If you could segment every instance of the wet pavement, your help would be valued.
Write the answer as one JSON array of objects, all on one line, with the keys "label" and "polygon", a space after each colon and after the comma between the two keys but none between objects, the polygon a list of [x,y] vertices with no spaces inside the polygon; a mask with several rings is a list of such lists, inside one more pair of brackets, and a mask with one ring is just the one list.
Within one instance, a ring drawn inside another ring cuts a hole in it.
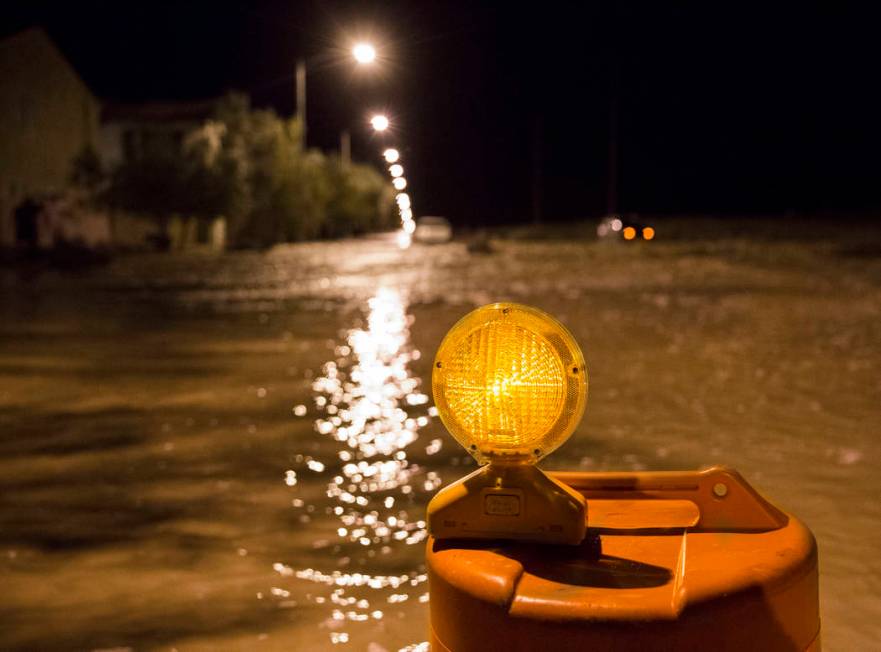
[{"label": "wet pavement", "polygon": [[401,250],[392,237],[278,247],[266,253],[143,255],[120,258],[108,268],[79,273],[10,269],[0,271],[0,648],[7,650],[396,650],[426,639],[427,586],[423,564],[424,505],[437,488],[475,467],[442,429],[430,401],[430,361],[443,334],[462,314],[482,303],[506,299],[539,306],[563,320],[584,348],[591,380],[586,417],[572,439],[543,464],[548,469],[690,469],[718,463],[734,466],[775,503],[805,520],[819,539],[824,650],[871,650],[881,638],[881,517],[878,433],[881,426],[881,245],[877,233],[732,230],[727,237],[701,237],[679,224],[679,238],[627,246],[581,237],[495,240],[493,254],[470,254],[463,243]]}]

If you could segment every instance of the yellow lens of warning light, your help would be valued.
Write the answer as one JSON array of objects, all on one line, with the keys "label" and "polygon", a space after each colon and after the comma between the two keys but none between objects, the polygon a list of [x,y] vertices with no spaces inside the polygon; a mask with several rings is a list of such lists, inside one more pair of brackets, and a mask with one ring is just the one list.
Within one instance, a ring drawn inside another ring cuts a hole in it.
[{"label": "yellow lens of warning light", "polygon": [[654,239],[655,235],[655,230],[651,227],[645,227],[642,231],[643,238],[648,241]]},{"label": "yellow lens of warning light", "polygon": [[587,373],[581,350],[568,330],[551,316],[537,309],[513,303],[496,303],[479,308],[467,315],[450,330],[438,350],[433,370],[433,390],[435,403],[442,420],[452,435],[480,462],[533,462],[545,456],[565,441],[581,419],[587,399]]},{"label": "yellow lens of warning light", "polygon": [[625,240],[633,240],[636,236],[636,228],[628,226],[623,229],[623,236]]}]

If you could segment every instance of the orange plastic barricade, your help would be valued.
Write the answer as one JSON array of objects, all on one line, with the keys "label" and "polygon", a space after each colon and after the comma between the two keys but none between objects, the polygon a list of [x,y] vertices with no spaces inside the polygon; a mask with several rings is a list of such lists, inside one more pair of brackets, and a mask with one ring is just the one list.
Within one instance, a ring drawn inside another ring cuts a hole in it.
[{"label": "orange plastic barricade", "polygon": [[457,652],[542,650],[547,652],[580,651],[682,650],[819,651],[820,643],[817,549],[813,534],[798,520],[767,503],[735,470],[718,467],[699,472],[613,473],[561,473],[550,474],[587,498],[587,535],[580,546],[489,540],[429,539],[427,546],[432,650]]}]

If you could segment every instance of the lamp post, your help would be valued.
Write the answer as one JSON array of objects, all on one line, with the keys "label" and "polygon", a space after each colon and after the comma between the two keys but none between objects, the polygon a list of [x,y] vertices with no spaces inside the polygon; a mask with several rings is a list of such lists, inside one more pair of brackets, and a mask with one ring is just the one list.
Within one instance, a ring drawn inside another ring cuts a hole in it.
[{"label": "lamp post", "polygon": [[[352,54],[356,62],[360,65],[368,65],[375,62],[377,54],[373,45],[365,42],[359,42],[352,49]],[[340,147],[341,163],[343,167],[348,167],[351,163],[351,136],[348,129],[344,129],[340,135]]]},{"label": "lamp post", "polygon": [[340,149],[341,163],[344,168],[350,167],[351,161],[351,136],[348,129],[343,129],[340,133]]},{"label": "lamp post", "polygon": [[301,148],[305,151],[307,142],[306,137],[307,126],[306,117],[306,61],[303,57],[297,61],[295,74],[296,82],[295,89],[296,95],[295,99],[296,103],[296,116],[300,124],[300,130]]},{"label": "lamp post", "polygon": [[[307,86],[306,82],[307,70],[307,63],[305,58],[301,57],[297,61],[295,69],[295,95],[296,109],[295,114],[301,125],[300,134],[301,146],[304,151],[307,146]],[[374,63],[377,56],[376,49],[371,44],[364,42],[358,42],[352,49],[352,56],[359,65],[368,65]],[[348,165],[351,159],[351,143],[350,136],[347,130],[342,130],[340,137],[340,148],[343,165]]]}]

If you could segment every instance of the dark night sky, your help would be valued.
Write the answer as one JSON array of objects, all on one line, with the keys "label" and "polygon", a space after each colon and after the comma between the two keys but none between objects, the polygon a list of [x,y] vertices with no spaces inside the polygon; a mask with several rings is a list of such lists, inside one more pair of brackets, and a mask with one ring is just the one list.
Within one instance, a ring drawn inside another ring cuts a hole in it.
[{"label": "dark night sky", "polygon": [[[332,148],[341,127],[353,129],[355,158],[375,160],[382,143],[370,139],[364,121],[369,108],[387,106],[396,123],[395,142],[402,148],[417,214],[445,214],[462,225],[529,220],[534,130],[541,124],[544,214],[552,220],[599,215],[605,210],[610,98],[617,87],[620,146],[620,203],[622,210],[645,212],[769,212],[881,209],[881,92],[879,86],[881,46],[876,15],[830,3],[815,9],[805,3],[776,8],[740,3],[655,3],[637,4],[426,2],[152,2],[38,2],[0,9],[4,34],[29,24],[42,23],[99,97],[127,101],[209,97],[233,88],[249,91],[257,104],[273,106],[286,115],[293,109],[293,63],[300,54],[310,57],[309,97],[310,145]],[[377,74],[355,74],[340,50],[348,38],[371,34],[389,58]]]}]

